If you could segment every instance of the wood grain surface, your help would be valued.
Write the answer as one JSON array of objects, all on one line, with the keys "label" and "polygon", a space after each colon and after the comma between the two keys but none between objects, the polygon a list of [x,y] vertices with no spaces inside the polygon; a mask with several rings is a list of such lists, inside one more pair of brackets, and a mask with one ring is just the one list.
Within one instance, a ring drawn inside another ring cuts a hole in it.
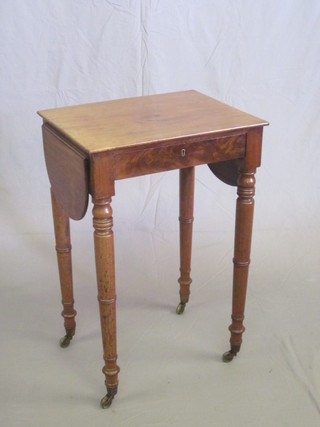
[{"label": "wood grain surface", "polygon": [[202,136],[204,140],[214,134],[231,130],[266,125],[267,122],[222,103],[198,92],[192,90],[186,91],[101,102],[46,110],[39,111],[39,115],[47,122],[51,124],[87,153],[99,152],[117,148],[155,142],[172,141],[198,135]]}]

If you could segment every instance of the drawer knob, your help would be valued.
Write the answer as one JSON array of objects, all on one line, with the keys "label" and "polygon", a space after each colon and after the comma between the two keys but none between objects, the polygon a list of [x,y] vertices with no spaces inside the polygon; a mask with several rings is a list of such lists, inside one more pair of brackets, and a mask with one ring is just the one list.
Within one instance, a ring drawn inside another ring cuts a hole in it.
[{"label": "drawer knob", "polygon": [[186,153],[186,149],[182,149],[181,152],[181,156],[184,157],[185,157]]}]

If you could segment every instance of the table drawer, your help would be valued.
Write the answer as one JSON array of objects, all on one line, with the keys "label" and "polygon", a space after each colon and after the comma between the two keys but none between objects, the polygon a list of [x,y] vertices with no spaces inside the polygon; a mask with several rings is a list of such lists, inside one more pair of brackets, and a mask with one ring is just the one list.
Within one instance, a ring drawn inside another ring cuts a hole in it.
[{"label": "table drawer", "polygon": [[173,145],[131,150],[114,153],[114,165],[115,179],[121,179],[169,170],[176,169],[234,159],[244,157],[246,142],[246,134],[238,134],[240,135],[226,136],[204,141],[189,142],[177,143]]}]

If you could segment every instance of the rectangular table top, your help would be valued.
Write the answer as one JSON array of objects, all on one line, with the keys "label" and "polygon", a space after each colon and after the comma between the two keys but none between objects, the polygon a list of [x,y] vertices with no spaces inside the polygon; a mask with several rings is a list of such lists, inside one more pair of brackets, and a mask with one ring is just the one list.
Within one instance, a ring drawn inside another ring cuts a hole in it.
[{"label": "rectangular table top", "polygon": [[269,123],[211,98],[196,91],[192,90],[156,95],[144,96],[57,108],[39,111],[38,114],[48,123],[63,134],[82,150],[89,154],[149,143],[179,140],[185,137],[201,136],[210,137],[223,132],[267,125]]}]

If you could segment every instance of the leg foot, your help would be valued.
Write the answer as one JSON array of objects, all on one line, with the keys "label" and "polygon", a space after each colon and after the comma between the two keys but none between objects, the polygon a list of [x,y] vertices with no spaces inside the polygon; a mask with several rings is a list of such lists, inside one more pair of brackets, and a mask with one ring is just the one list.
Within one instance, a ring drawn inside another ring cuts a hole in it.
[{"label": "leg foot", "polygon": [[110,407],[114,397],[114,395],[110,394],[111,395],[107,394],[101,399],[100,404],[103,409],[106,409]]},{"label": "leg foot", "polygon": [[183,302],[179,303],[179,304],[176,309],[176,313],[179,315],[183,313],[185,309],[186,303],[182,303]]},{"label": "leg foot", "polygon": [[70,332],[67,332],[65,336],[60,339],[59,343],[61,348],[65,348],[68,347],[73,337],[74,333]]},{"label": "leg foot", "polygon": [[228,350],[230,351],[225,352],[222,357],[223,362],[227,363],[232,361],[235,356],[237,355],[231,351],[233,350]]},{"label": "leg foot", "polygon": [[224,353],[222,357],[223,362],[227,363],[232,361],[233,359],[237,354],[240,350],[240,346],[232,346],[230,350]]},{"label": "leg foot", "polygon": [[117,387],[108,387],[107,390],[107,394],[101,399],[100,404],[103,409],[106,409],[110,407],[114,398],[117,393]]},{"label": "leg foot", "polygon": [[60,343],[60,347],[63,348],[64,348],[68,347],[72,338],[73,337],[70,337],[66,335],[67,336],[62,337],[59,342]]}]

